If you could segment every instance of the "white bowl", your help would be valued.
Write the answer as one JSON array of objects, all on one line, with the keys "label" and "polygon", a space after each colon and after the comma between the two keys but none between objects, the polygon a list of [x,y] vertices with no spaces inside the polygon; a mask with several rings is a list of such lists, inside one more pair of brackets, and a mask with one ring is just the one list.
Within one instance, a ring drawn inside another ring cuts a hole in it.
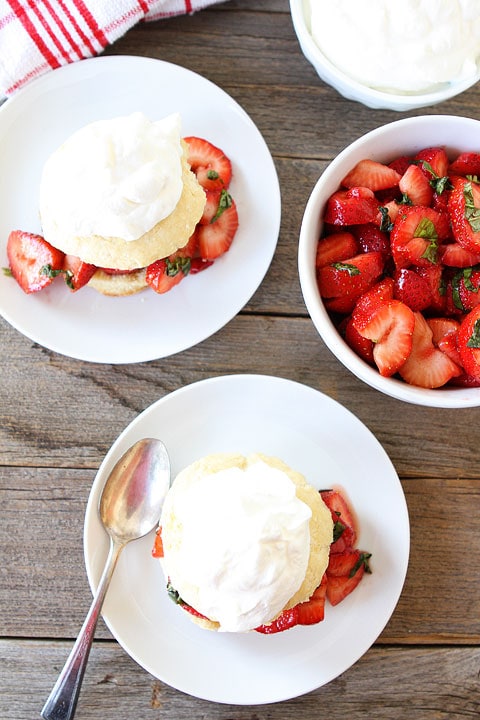
[{"label": "white bowl", "polygon": [[298,262],[301,287],[306,307],[317,330],[330,351],[357,377],[372,387],[394,398],[417,405],[448,408],[472,407],[480,405],[480,388],[452,388],[425,389],[410,385],[398,379],[382,377],[377,370],[366,363],[346,344],[332,322],[321,299],[316,280],[315,261],[317,244],[322,232],[325,207],[329,196],[338,189],[342,179],[361,159],[368,158],[382,162],[388,162],[401,155],[411,155],[426,147],[443,146],[451,157],[463,151],[478,151],[480,146],[480,121],[463,117],[433,115],[408,118],[396,121],[375,129],[355,141],[341,152],[330,164],[317,182],[306,205],[300,232]]},{"label": "white bowl", "polygon": [[305,11],[306,0],[290,0],[290,8],[293,25],[302,51],[306,58],[313,66],[322,80],[333,87],[345,98],[359,102],[371,108],[378,109],[386,109],[398,111],[406,111],[440,103],[461,93],[476,83],[480,78],[480,67],[477,67],[476,76],[446,84],[442,87],[428,92],[413,94],[397,94],[374,89],[355,80],[336,67],[321,51],[313,39],[311,34],[308,20]]}]

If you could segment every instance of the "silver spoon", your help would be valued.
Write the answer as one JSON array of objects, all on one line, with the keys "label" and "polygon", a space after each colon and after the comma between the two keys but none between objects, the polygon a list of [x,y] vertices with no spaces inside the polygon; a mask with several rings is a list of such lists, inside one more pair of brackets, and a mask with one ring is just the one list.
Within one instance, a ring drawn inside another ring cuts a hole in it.
[{"label": "silver spoon", "polygon": [[74,717],[77,702],[99,614],[120,553],[128,542],[142,537],[155,528],[159,520],[164,499],[170,484],[170,464],[166,448],[161,441],[153,439],[143,439],[134,444],[117,462],[106,481],[99,503],[100,518],[110,538],[110,549],[103,573],[91,606],[74,646],[56,683],[41,713],[41,717],[47,720],[69,720]]}]

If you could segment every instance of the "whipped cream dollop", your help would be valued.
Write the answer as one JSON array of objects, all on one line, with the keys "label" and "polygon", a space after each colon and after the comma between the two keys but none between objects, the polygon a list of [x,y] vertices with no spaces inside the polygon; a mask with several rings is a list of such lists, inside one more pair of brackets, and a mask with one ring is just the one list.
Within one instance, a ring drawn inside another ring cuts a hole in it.
[{"label": "whipped cream dollop", "polygon": [[195,472],[179,473],[167,496],[161,518],[164,557],[162,563],[165,575],[183,600],[209,619],[219,622],[219,631],[243,632],[251,630],[271,620],[280,612],[302,583],[307,569],[310,549],[309,521],[312,514],[310,508],[296,496],[295,485],[286,473],[259,460],[244,468],[232,467],[211,473],[200,465]]},{"label": "whipped cream dollop", "polygon": [[39,204],[42,223],[47,226],[54,222],[58,230],[57,235],[87,237],[94,235],[120,238],[127,241],[136,240],[175,210],[183,189],[182,174],[181,118],[177,113],[157,121],[151,121],[141,113],[137,112],[127,116],[93,122],[73,134],[46,160],[41,179]]},{"label": "whipped cream dollop", "polygon": [[475,78],[480,54],[480,0],[404,0],[397,2],[389,0],[307,0],[306,19],[310,18],[311,34],[321,51],[337,68],[359,82],[379,90],[404,93],[417,93],[431,90],[442,84]]}]

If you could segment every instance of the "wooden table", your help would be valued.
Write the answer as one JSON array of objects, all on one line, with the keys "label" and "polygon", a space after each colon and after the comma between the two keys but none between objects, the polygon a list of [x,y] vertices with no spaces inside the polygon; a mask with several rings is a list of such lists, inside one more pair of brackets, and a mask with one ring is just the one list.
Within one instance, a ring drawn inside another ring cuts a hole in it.
[{"label": "wooden table", "polygon": [[[181,694],[148,675],[116,644],[101,620],[89,663],[76,716],[79,720],[190,718],[260,720],[286,718],[345,720],[471,718],[480,716],[480,476],[478,468],[478,409],[451,410],[414,407],[381,395],[353,377],[325,348],[306,312],[297,275],[297,240],[305,202],[318,176],[341,149],[364,132],[408,114],[372,110],[346,100],[321,82],[301,53],[292,27],[287,0],[232,0],[196,14],[137,26],[106,52],[154,57],[180,64],[208,78],[232,95],[252,117],[269,145],[281,181],[283,209],[278,249],[264,282],[239,315],[214,336],[191,349],[161,361],[119,366],[88,363],[66,358],[36,345],[1,320],[2,384],[0,462],[1,537],[0,552],[0,717],[4,720],[37,718],[81,625],[91,598],[84,570],[82,532],[86,502],[98,465],[118,435],[139,412],[170,391],[202,378],[238,372],[273,374],[308,384],[344,404],[372,430],[391,458],[403,484],[411,520],[411,557],[405,586],[396,610],[381,636],[357,664],[325,687],[285,703],[254,707],[217,705]],[[427,107],[423,112],[477,117],[480,110],[479,86],[438,107]]]}]

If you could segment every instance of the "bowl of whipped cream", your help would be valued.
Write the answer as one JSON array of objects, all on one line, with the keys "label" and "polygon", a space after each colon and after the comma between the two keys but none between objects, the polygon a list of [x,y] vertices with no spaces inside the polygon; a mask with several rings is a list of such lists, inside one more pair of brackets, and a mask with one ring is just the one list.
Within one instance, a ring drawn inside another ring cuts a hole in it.
[{"label": "bowl of whipped cream", "polygon": [[321,79],[333,87],[343,96],[372,108],[405,111],[440,103],[468,89],[480,79],[480,0],[404,0],[400,3],[382,0],[289,0],[293,25],[303,54],[314,67]]}]

